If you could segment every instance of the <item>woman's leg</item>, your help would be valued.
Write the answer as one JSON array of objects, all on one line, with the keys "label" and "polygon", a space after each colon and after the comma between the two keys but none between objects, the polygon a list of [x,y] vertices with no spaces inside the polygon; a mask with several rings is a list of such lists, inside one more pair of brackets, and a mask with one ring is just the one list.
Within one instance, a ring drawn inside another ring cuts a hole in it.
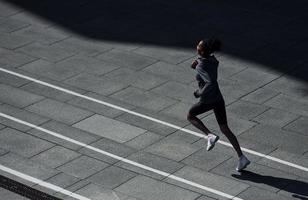
[{"label": "woman's leg", "polygon": [[227,121],[227,119],[225,105],[224,101],[222,100],[215,105],[214,110],[215,115],[218,123],[222,132],[228,139],[237,153],[238,157],[241,157],[243,154],[241,150],[240,146],[236,137],[232,132],[228,126]]},{"label": "woman's leg", "polygon": [[229,128],[227,124],[221,125],[223,124],[219,125],[222,132],[228,139],[237,153],[238,157],[241,157],[243,154],[241,150],[240,146],[236,137]]},{"label": "woman's leg", "polygon": [[198,118],[196,116],[205,112],[211,110],[211,108],[205,104],[203,104],[200,102],[197,103],[191,107],[187,115],[187,120],[191,122],[194,126],[200,130],[206,135],[209,135],[207,134],[211,133],[209,129],[204,125],[202,121]]}]

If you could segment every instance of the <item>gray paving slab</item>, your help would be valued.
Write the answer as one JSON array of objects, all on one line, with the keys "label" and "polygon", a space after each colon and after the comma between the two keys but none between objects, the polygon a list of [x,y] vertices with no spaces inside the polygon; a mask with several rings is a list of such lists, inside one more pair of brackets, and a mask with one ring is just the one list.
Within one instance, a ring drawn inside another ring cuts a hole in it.
[{"label": "gray paving slab", "polygon": [[183,142],[185,141],[167,139],[163,139],[159,141],[146,148],[145,151],[149,152],[153,154],[177,161],[180,161],[189,156],[195,152],[199,150],[199,148],[189,143]]},{"label": "gray paving slab", "polygon": [[[165,172],[169,173],[173,173],[178,170],[184,166],[184,164],[165,158],[143,151],[139,151],[139,152],[132,154],[126,158],[140,164]],[[165,178],[163,175],[147,170],[138,167],[128,163],[122,161],[115,164],[115,165],[143,175],[148,176],[155,179],[160,180]]]},{"label": "gray paving slab", "polygon": [[6,128],[1,130],[0,129],[0,134],[1,142],[0,140],[1,147],[5,149],[16,153],[23,156],[24,157],[31,157],[54,146],[52,143],[36,138],[32,136],[10,128]]},{"label": "gray paving slab", "polygon": [[132,52],[128,51],[122,51],[114,49],[113,50],[106,52],[96,57],[98,58],[107,61],[108,61],[117,65],[134,69],[139,70],[144,68],[156,62],[156,60],[149,57],[142,56]]},{"label": "gray paving slab", "polygon": [[103,95],[109,95],[121,90],[127,87],[127,83],[124,83],[110,79],[108,79],[92,75],[86,73],[82,73],[80,74],[75,76],[71,78],[66,80],[65,83],[75,87],[83,89],[87,91],[89,91]]},{"label": "gray paving slab", "polygon": [[162,84],[168,80],[153,74],[142,71],[138,71],[128,68],[122,67],[120,68],[115,70],[107,74],[106,75],[106,76],[114,79],[115,80],[124,81],[128,84],[135,87],[146,90],[149,90],[158,86]]},{"label": "gray paving slab", "polygon": [[[67,102],[67,103],[90,111],[99,114],[110,118],[114,118],[119,116],[123,114],[124,112],[118,109],[113,108],[105,105],[103,104],[97,103],[83,98],[75,97],[75,98]],[[100,95],[94,93],[88,92],[90,93],[83,94],[85,95],[104,102],[127,109],[131,110],[135,108],[136,107],[118,100]]]},{"label": "gray paving slab", "polygon": [[140,150],[141,149],[143,149],[152,144],[156,142],[162,138],[163,137],[159,135],[149,131],[146,132],[126,142],[125,144],[130,147]]},{"label": "gray paving slab", "polygon": [[1,15],[0,13],[0,16],[5,17],[9,17],[7,16],[13,15],[20,12],[23,9],[19,8],[16,8],[18,7],[14,6],[8,2],[1,2],[0,11]]},{"label": "gray paving slab", "polygon": [[215,199],[207,196],[202,195],[202,196],[196,199],[197,200],[213,200]]},{"label": "gray paving slab", "polygon": [[64,39],[70,36],[68,36],[68,35],[63,32],[56,30],[58,29],[52,28],[46,28],[38,26],[32,25],[31,26],[18,30],[13,33],[13,35],[20,36],[22,36],[29,40],[30,40],[44,44],[48,44],[48,45]]},{"label": "gray paving slab", "polygon": [[[60,122],[54,121],[50,121],[42,125],[42,127],[50,131],[53,131],[57,133],[70,138],[86,144],[92,143],[93,142],[99,139],[100,137],[73,127],[70,126]],[[64,140],[53,136],[44,132],[35,129],[31,129],[28,133],[45,140],[50,141],[66,148],[73,149],[71,150],[76,150],[81,148],[81,146]]]},{"label": "gray paving slab", "polygon": [[112,95],[111,96],[111,97],[128,103],[133,105],[151,110],[155,112],[156,111],[157,112],[177,102],[177,101],[167,97],[156,94],[152,92],[145,91],[137,88],[131,87],[129,87],[116,93]]},{"label": "gray paving slab", "polygon": [[264,87],[275,91],[280,92],[287,95],[301,97],[301,98],[305,98],[305,96],[307,101],[307,93],[306,89],[307,87],[307,83],[303,81],[294,79],[294,78],[287,76],[283,76],[276,80],[275,80],[269,84]]},{"label": "gray paving slab", "polygon": [[75,159],[57,168],[59,170],[63,172],[73,176],[79,178],[83,179],[88,177],[100,171],[109,166],[108,164],[98,160],[91,158],[87,156],[82,156],[80,157]]},{"label": "gray paving slab", "polygon": [[191,82],[195,79],[193,70],[192,70],[188,68],[184,68],[180,66],[171,64],[164,62],[160,61],[158,62],[153,64],[143,69],[143,71],[161,76],[163,78],[171,80],[176,81],[183,83],[187,83],[186,84]]},{"label": "gray paving slab", "polygon": [[308,141],[308,137],[298,134],[283,130],[278,127],[270,125],[258,125],[241,135],[240,138],[250,139],[251,141],[260,142],[274,146],[282,150],[289,152],[298,154],[302,154],[308,150],[307,145],[306,145]]},{"label": "gray paving slab", "polygon": [[64,103],[49,99],[47,99],[40,102],[27,107],[26,110],[30,111],[49,118],[68,124],[73,124],[79,121],[92,115],[94,114],[90,112]]},{"label": "gray paving slab", "polygon": [[15,15],[10,16],[11,19],[14,19],[19,20],[26,23],[33,25],[44,27],[48,27],[53,25],[53,23],[49,20],[42,18],[38,17],[30,12],[24,11],[25,12],[20,12],[13,14]]},{"label": "gray paving slab", "polygon": [[25,197],[10,191],[3,188],[0,188],[0,195],[2,199],[7,199],[7,200],[11,199],[18,200],[28,200],[30,199]]},{"label": "gray paving slab", "polygon": [[161,47],[153,46],[154,47],[148,46],[144,46],[146,47],[142,47],[135,50],[133,51],[139,54],[155,58],[155,59],[164,61],[168,62],[172,64],[177,64],[188,59],[193,56],[194,56],[193,52],[189,51],[185,49],[179,49],[175,50],[175,49]]},{"label": "gray paving slab", "polygon": [[230,159],[212,170],[211,171],[212,173],[227,177],[232,179],[246,184],[252,186],[267,190],[271,192],[276,192],[275,193],[284,188],[290,183],[298,179],[298,176],[293,175],[273,168],[257,164],[258,163],[252,163],[241,173],[235,172],[235,168],[237,164],[237,160],[233,159]]},{"label": "gray paving slab", "polygon": [[[32,73],[21,69],[11,69],[15,72],[23,75],[46,83],[50,85],[57,86],[77,93],[82,94],[86,93],[86,91],[82,89],[66,84],[49,78],[44,76],[42,76],[39,74]],[[40,83],[40,87],[46,88],[47,92],[42,91],[43,96],[44,95],[49,93],[49,91],[51,91],[57,92],[58,95],[62,94],[63,95],[68,93],[64,92],[59,91],[61,90],[54,89],[52,90],[52,87],[45,86],[41,84]],[[37,91],[33,89],[34,92],[39,92]],[[32,84],[35,84],[35,82],[32,82]],[[55,98],[56,100],[56,97],[52,97]],[[25,80],[27,80],[26,78]]]},{"label": "gray paving slab", "polygon": [[244,83],[252,88],[254,88],[256,89],[260,87],[265,85],[274,80],[279,76],[271,73],[265,72],[262,70],[254,68],[248,68],[236,74],[229,77],[230,79]]},{"label": "gray paving slab", "polygon": [[[87,185],[84,187],[76,191],[76,193],[91,199],[94,200],[108,199],[109,200],[121,200],[121,197],[122,199],[124,195],[114,191],[91,183],[92,184]],[[69,197],[64,199],[65,200],[72,200],[76,198]]]},{"label": "gray paving slab", "polygon": [[32,104],[40,101],[44,99],[44,97],[28,92],[22,90],[8,85],[2,84],[0,84],[0,90],[1,94],[0,101],[4,103],[11,104],[9,105],[15,106],[21,108],[28,106]]},{"label": "gray paving slab", "polygon": [[20,52],[30,56],[38,58],[45,59],[52,62],[56,62],[62,60],[66,58],[74,55],[74,53],[72,52],[70,52],[65,49],[58,47],[51,46],[39,44],[40,43],[33,43],[31,44],[30,44],[18,49],[18,52]]},{"label": "gray paving slab", "polygon": [[[45,180],[49,178],[54,176],[59,173],[59,171],[40,164],[34,162],[28,159],[22,157],[16,154],[10,152],[10,153],[4,155],[0,157],[0,164],[5,166],[9,168],[23,173],[33,177],[41,180]],[[22,184],[23,182],[24,184],[25,180],[20,178],[19,179],[15,177],[15,178],[12,179],[19,181],[20,180]]]},{"label": "gray paving slab", "polygon": [[[2,105],[0,105],[0,112],[11,116],[16,118],[30,123],[35,125],[39,125],[49,121],[49,119],[31,112],[21,109],[8,105],[4,104]],[[21,131],[26,131],[31,129],[31,127],[24,125],[21,124],[5,118],[1,117],[0,119],[0,123],[1,123],[9,127],[20,130]]]},{"label": "gray paving slab", "polygon": [[[65,189],[66,188],[80,181],[81,180],[77,178],[66,174],[64,173],[60,173],[46,180],[46,182],[48,182],[49,183]],[[48,194],[53,195],[57,193],[56,191],[39,185],[34,185],[33,188]]]},{"label": "gray paving slab", "polygon": [[266,101],[270,99],[279,94],[279,92],[269,89],[260,88],[255,91],[251,93],[247,93],[249,94],[243,97],[242,96],[242,100],[249,101],[249,102],[262,104]]},{"label": "gray paving slab", "polygon": [[12,50],[16,49],[23,46],[31,43],[32,41],[32,40],[27,38],[23,36],[18,36],[10,34],[2,33],[0,33],[0,47]]},{"label": "gray paving slab", "polygon": [[262,189],[255,187],[249,187],[248,189],[244,191],[240,194],[237,196],[240,198],[247,200],[263,199],[280,200],[288,200],[289,198],[278,194],[273,192],[272,192]]},{"label": "gray paving slab", "polygon": [[0,148],[0,156],[1,156],[9,152],[10,151]]},{"label": "gray paving slab", "polygon": [[[125,145],[106,138],[103,138],[93,143],[91,143],[91,146],[102,150],[115,155],[123,157],[126,157],[136,152],[136,149],[129,147]],[[89,156],[103,161],[112,164],[119,161],[118,160],[109,156],[90,150],[86,148],[83,148],[78,151],[81,153]]]},{"label": "gray paving slab", "polygon": [[30,81],[20,78],[10,74],[4,72],[0,72],[0,83],[2,83],[6,85],[9,85],[15,87],[19,87],[30,82]]},{"label": "gray paving slab", "polygon": [[1,18],[0,21],[0,32],[6,33],[10,33],[20,29],[24,28],[28,26],[30,26],[30,24],[23,22],[22,22],[18,20],[7,18]]},{"label": "gray paving slab", "polygon": [[[167,126],[138,116],[127,113],[116,118],[116,121],[117,120],[140,127],[153,132],[160,135],[165,136],[166,136],[178,130],[175,129]],[[159,120],[183,127],[186,125],[181,121],[159,114],[155,113],[155,112],[140,108],[137,108],[133,110],[133,111]]]},{"label": "gray paving slab", "polygon": [[[192,144],[201,139],[199,136],[196,136],[180,130],[178,130],[173,133],[168,135],[167,137],[166,135],[166,139],[170,140],[174,140],[178,141],[177,140],[188,143]],[[190,128],[189,130],[191,130]]]},{"label": "gray paving slab", "polygon": [[[245,119],[242,119],[235,115],[231,113],[227,113],[227,119],[229,127],[235,135],[239,135],[253,127],[257,125],[257,123],[256,122]],[[211,114],[203,118],[202,119],[203,123],[209,128],[221,133],[219,125],[217,121],[214,113]]]},{"label": "gray paving slab", "polygon": [[188,103],[181,101],[180,102],[170,106],[159,112],[159,114],[164,115],[167,117],[174,118],[180,121],[181,121],[185,122],[183,124],[187,123],[187,114],[189,110],[193,105],[196,102],[192,103]]},{"label": "gray paving slab", "polygon": [[[77,182],[70,186],[66,188],[65,189],[69,191],[74,192],[86,186],[87,185],[88,185],[91,183],[87,180],[81,180]],[[58,193],[53,194],[53,196],[54,196],[61,199],[68,198],[69,198],[69,196],[62,193],[56,192]]]},{"label": "gray paving slab", "polygon": [[147,73],[142,71],[140,71],[132,76],[132,77],[134,80],[131,84],[132,86],[143,89],[148,90],[149,90],[158,86],[162,84],[167,81],[167,80],[161,77],[157,76],[154,74]]},{"label": "gray paving slab", "polygon": [[56,168],[82,155],[73,151],[60,146],[55,146],[51,148],[32,157],[31,160],[33,160],[35,162],[41,163],[52,168]]},{"label": "gray paving slab", "polygon": [[114,166],[109,166],[111,167],[106,168],[99,172],[95,174],[88,178],[89,181],[93,183],[101,186],[105,188],[111,189],[115,188],[124,183],[130,179],[136,176],[137,176],[137,174],[133,172]]},{"label": "gray paving slab", "polygon": [[229,78],[229,77],[238,73],[246,69],[247,69],[248,65],[242,60],[232,57],[231,59],[230,55],[228,58],[228,55],[224,55],[217,58],[219,59],[218,76],[219,80],[221,78]]},{"label": "gray paving slab", "polygon": [[176,186],[161,182],[155,180],[147,177],[142,176],[138,176],[125,183],[114,190],[124,193],[129,194],[135,197],[143,199],[159,200],[163,199],[174,200],[191,200],[195,199],[199,196],[201,196],[199,194]]},{"label": "gray paving slab", "polygon": [[293,121],[299,117],[298,115],[284,111],[279,109],[272,108],[253,119],[253,121],[255,121],[262,124],[267,124],[283,127]]},{"label": "gray paving slab", "polygon": [[[277,149],[269,154],[268,155],[273,157],[281,159],[289,162],[295,164],[308,168],[308,160],[305,156],[291,153]],[[263,165],[291,174],[296,175],[303,178],[308,178],[308,176],[307,172],[304,171],[290,166],[281,164],[264,158],[262,159],[261,159],[256,163]]]},{"label": "gray paving slab", "polygon": [[167,96],[171,98],[176,99],[183,102],[192,103],[196,102],[196,100],[194,96],[192,94],[193,92],[196,88],[189,86],[188,86],[185,84],[175,82],[171,81],[173,82],[168,82],[157,87],[151,90],[151,92],[156,93],[163,96]]},{"label": "gray paving slab", "polygon": [[66,68],[74,70],[80,73],[85,72],[94,75],[100,76],[107,73],[111,72],[119,68],[121,68],[120,67],[111,63],[100,60],[97,59],[92,57],[80,55],[76,55],[58,63],[56,64],[64,68]]},{"label": "gray paving slab", "polygon": [[62,81],[75,75],[79,74],[75,67],[66,67],[59,64],[55,64],[51,62],[41,59],[34,61],[19,68],[24,71],[25,71],[54,80],[58,81]]},{"label": "gray paving slab", "polygon": [[240,100],[232,104],[227,107],[227,112],[229,112],[239,117],[239,118],[249,120],[259,115],[269,109],[267,108],[269,107],[262,105],[260,105],[244,101]]},{"label": "gray paving slab", "polygon": [[308,136],[308,117],[303,117],[302,115],[301,117],[297,119],[293,122],[284,127],[284,129],[290,131],[299,133],[303,135]]},{"label": "gray paving slab", "polygon": [[146,132],[146,130],[121,122],[105,117],[104,116],[95,114],[96,115],[94,115],[75,124],[73,126],[80,129],[100,136],[103,137],[122,143],[126,142],[137,136]]},{"label": "gray paving slab", "polygon": [[199,169],[206,171],[208,171],[214,168],[225,161],[231,158],[231,156],[218,151],[210,152],[209,152],[204,148],[203,148],[189,156],[180,162],[184,163],[188,166],[192,166]]},{"label": "gray paving slab", "polygon": [[[221,176],[210,173],[199,169],[187,166],[186,166],[175,173],[174,174],[174,175],[185,179],[199,184],[207,187],[222,191],[230,195],[234,195],[235,196],[237,195],[248,188],[249,186],[248,184],[242,183],[239,181],[235,181],[231,179]],[[184,187],[190,190],[209,196],[215,198],[221,199],[225,199],[217,194],[211,193],[208,191],[200,189],[172,179],[168,177],[165,181],[172,184],[182,187]]]},{"label": "gray paving slab", "polygon": [[20,89],[36,94],[50,98],[58,101],[65,102],[75,97],[71,95],[55,89],[33,82],[30,82],[30,83],[23,85]]},{"label": "gray paving slab", "polygon": [[11,68],[15,68],[21,66],[25,64],[33,61],[37,59],[37,58],[19,53],[11,50],[3,49],[5,48],[0,48],[0,65],[5,66],[7,66]]},{"label": "gray paving slab", "polygon": [[92,40],[89,38],[81,38],[73,36],[55,44],[52,46],[57,46],[67,50],[71,52],[74,52],[81,55],[92,56],[94,56],[109,50],[112,49],[112,46],[107,44],[101,44],[101,42],[97,40]]},{"label": "gray paving slab", "polygon": [[265,101],[265,105],[269,106],[290,112],[300,115],[308,116],[308,105],[307,101],[302,99],[281,94],[277,96],[266,102]]},{"label": "gray paving slab", "polygon": [[100,40],[99,42],[103,45],[107,45],[112,47],[112,48],[122,51],[131,51],[137,49],[139,47],[143,45],[141,44],[139,44],[135,42],[126,42],[124,43],[120,41],[112,40]]},{"label": "gray paving slab", "polygon": [[235,100],[237,100],[244,96],[253,90],[245,84],[240,84],[239,82],[232,80],[226,79],[222,79],[218,81],[220,89],[227,105],[234,101]]}]

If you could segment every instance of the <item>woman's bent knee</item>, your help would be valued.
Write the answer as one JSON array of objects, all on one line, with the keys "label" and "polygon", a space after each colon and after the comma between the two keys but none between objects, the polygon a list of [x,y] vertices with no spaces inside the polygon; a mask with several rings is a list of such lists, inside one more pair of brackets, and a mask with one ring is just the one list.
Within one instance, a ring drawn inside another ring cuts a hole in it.
[{"label": "woman's bent knee", "polygon": [[187,120],[190,121],[194,118],[196,117],[191,114],[189,112],[187,115]]}]

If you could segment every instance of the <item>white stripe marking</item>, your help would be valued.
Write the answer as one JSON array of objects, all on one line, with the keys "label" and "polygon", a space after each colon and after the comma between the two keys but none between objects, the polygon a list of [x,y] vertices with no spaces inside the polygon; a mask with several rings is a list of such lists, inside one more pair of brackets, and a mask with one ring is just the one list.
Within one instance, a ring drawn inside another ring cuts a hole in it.
[{"label": "white stripe marking", "polygon": [[69,191],[57,186],[44,181],[30,176],[15,170],[9,168],[0,164],[0,170],[4,171],[18,177],[36,184],[63,194],[73,197],[80,200],[92,200],[90,199],[75,193]]},{"label": "white stripe marking", "polygon": [[[79,97],[85,99],[116,109],[120,110],[124,112],[150,120],[178,130],[200,137],[204,137],[204,135],[194,131],[166,122],[152,117],[135,112],[122,107],[118,106],[84,95],[78,93],[61,87],[50,84],[46,82],[35,79],[15,72],[5,69],[0,67],[0,71],[1,71],[32,81],[51,88]],[[287,161],[261,153],[246,148],[242,148],[241,147],[242,151],[261,157],[292,167],[301,170],[308,172],[308,168],[303,166],[298,165]],[[217,142],[226,146],[233,147],[230,143],[223,141],[220,140]]]},{"label": "white stripe marking", "polygon": [[28,126],[36,129],[46,133],[62,139],[67,141],[81,146],[85,148],[90,149],[97,152],[110,157],[118,160],[135,166],[155,173],[175,180],[195,187],[215,194],[226,198],[230,199],[243,200],[239,198],[234,196],[202,185],[173,175],[169,173],[149,167],[145,165],[132,161],[120,156],[115,155],[97,148],[78,141],[60,134],[46,129],[27,122],[16,118],[6,114],[0,112],[0,116],[11,120]]}]

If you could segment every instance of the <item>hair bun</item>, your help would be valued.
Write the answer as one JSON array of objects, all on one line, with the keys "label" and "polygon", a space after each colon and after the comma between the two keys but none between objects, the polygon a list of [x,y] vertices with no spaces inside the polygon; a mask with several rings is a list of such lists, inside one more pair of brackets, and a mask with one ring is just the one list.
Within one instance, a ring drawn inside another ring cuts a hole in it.
[{"label": "hair bun", "polygon": [[208,39],[204,39],[202,40],[204,44],[205,49],[207,49],[209,53],[212,53],[216,51],[220,51],[221,49],[221,44],[220,40],[214,37],[212,37]]}]

